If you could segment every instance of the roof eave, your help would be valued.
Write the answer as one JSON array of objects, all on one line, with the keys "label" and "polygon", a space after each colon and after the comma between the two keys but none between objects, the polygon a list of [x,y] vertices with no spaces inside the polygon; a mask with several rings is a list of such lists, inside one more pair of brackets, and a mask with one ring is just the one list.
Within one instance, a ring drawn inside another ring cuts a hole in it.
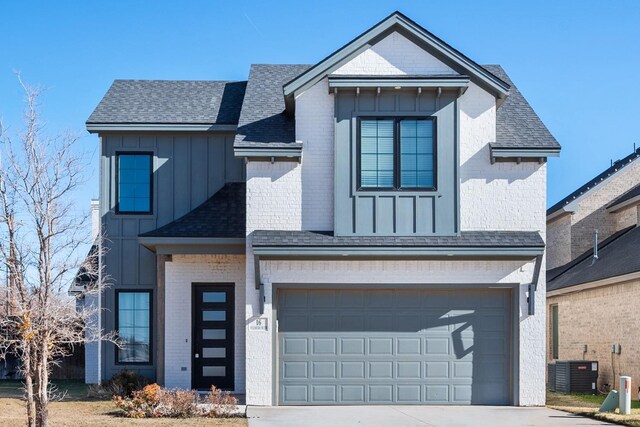
[{"label": "roof eave", "polygon": [[572,214],[576,211],[575,210],[567,206],[565,206],[547,215],[546,222],[550,222],[568,214]]},{"label": "roof eave", "polygon": [[606,210],[611,213],[615,213],[630,207],[640,204],[640,195],[634,197],[627,200],[622,201],[606,207]]},{"label": "roof eave", "polygon": [[513,161],[517,162],[524,161],[543,161],[549,157],[560,157],[561,147],[526,148],[497,147],[493,145],[490,145],[490,153],[491,161]]},{"label": "roof eave", "polygon": [[265,147],[246,147],[238,146],[234,147],[234,153],[235,157],[241,157],[251,160],[266,159],[264,160],[275,159],[287,159],[297,161],[302,157],[302,146],[284,147],[269,147],[267,143]]},{"label": "roof eave", "polygon": [[86,126],[88,133],[119,132],[215,132],[233,132],[237,131],[237,124],[194,123],[109,123],[87,122]]},{"label": "roof eave", "polygon": [[158,255],[163,254],[167,255],[178,254],[245,254],[246,250],[246,238],[212,237],[200,237],[146,236],[138,236],[138,242],[142,245]]},{"label": "roof eave", "polygon": [[562,295],[578,292],[600,287],[607,286],[629,281],[640,279],[640,271],[631,273],[610,277],[589,282],[580,283],[571,285],[557,289],[547,290],[547,298]]},{"label": "roof eave", "polygon": [[253,245],[253,252],[262,259],[275,258],[320,258],[329,257],[352,258],[379,258],[402,259],[410,258],[429,259],[455,258],[474,259],[530,259],[544,253],[544,247],[436,247],[414,247],[400,246],[396,247],[372,246],[347,247],[343,246],[259,246]]}]

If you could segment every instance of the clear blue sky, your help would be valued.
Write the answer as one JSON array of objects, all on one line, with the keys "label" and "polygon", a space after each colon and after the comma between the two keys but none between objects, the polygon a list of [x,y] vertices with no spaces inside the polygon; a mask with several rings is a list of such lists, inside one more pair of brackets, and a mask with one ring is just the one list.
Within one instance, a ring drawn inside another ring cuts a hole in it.
[{"label": "clear blue sky", "polygon": [[[562,158],[549,160],[548,205],[552,204],[610,165],[609,163],[630,153],[634,142],[640,147],[640,85],[636,76],[640,66],[640,1],[514,1],[369,1],[365,2],[335,1],[160,1],[23,1],[3,2],[0,6],[0,115],[15,128],[20,117],[22,95],[11,70],[21,70],[25,80],[49,87],[43,102],[49,130],[84,129],[84,122],[115,78],[158,79],[246,79],[251,63],[315,63],[395,10],[399,10],[479,63],[498,63],[503,66],[562,145]],[[87,207],[89,198],[97,196],[97,156],[93,156],[92,179],[78,196],[80,203]],[[83,142],[96,148],[97,137],[87,135]]]}]

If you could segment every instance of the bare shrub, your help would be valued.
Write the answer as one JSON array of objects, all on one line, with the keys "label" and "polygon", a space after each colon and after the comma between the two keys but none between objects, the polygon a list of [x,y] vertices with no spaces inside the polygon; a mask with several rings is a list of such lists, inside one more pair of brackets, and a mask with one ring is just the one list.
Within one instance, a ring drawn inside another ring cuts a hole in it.
[{"label": "bare shrub", "polygon": [[230,394],[228,391],[224,391],[212,386],[206,397],[206,402],[210,405],[209,416],[216,417],[229,417],[234,415],[237,410],[238,399]]},{"label": "bare shrub", "polygon": [[131,396],[114,396],[113,402],[126,418],[157,418],[161,417],[174,418],[185,418],[201,416],[214,417],[233,417],[237,410],[237,399],[228,392],[212,387],[202,403],[200,403],[200,396],[196,391],[175,389],[171,390],[164,389],[156,384],[151,384],[138,391],[134,391]]}]

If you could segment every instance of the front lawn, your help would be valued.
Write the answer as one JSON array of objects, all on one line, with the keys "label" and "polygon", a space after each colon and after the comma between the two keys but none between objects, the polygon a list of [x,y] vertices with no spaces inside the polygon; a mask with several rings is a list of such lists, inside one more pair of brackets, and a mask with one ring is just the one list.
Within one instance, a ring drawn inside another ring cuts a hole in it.
[{"label": "front lawn", "polygon": [[[80,381],[54,381],[55,384],[61,392],[67,392],[64,401],[50,402],[50,426],[57,427],[110,426],[200,426],[227,427],[247,427],[247,420],[243,418],[233,418],[223,419],[201,418],[175,419],[162,418],[148,419],[135,419],[125,418],[118,415],[118,410],[110,400],[95,400],[87,397],[87,386]],[[0,426],[13,426],[26,425],[26,415],[21,382],[12,380],[1,380],[0,385]]]},{"label": "front lawn", "polygon": [[556,409],[596,419],[615,423],[627,426],[640,427],[640,401],[632,400],[631,404],[632,412],[630,415],[621,415],[617,413],[599,413],[598,409],[606,397],[605,395],[584,395],[576,394],[568,395],[547,391],[547,406]]},{"label": "front lawn", "polygon": [[[55,380],[51,382],[56,388],[59,393],[63,393],[65,397],[65,400],[79,400],[87,398],[87,385],[79,380]],[[22,398],[24,395],[22,380],[0,380],[0,398]]]},{"label": "front lawn", "polygon": [[[136,419],[124,418],[117,415],[116,408],[111,401],[74,401],[52,402],[50,406],[50,426],[55,427],[114,426],[198,426],[225,427],[246,427],[248,421],[244,418],[231,418],[223,419],[201,418],[175,419],[162,418],[148,419]],[[0,398],[0,426],[15,426],[26,425],[26,416],[23,401],[12,398]]]}]

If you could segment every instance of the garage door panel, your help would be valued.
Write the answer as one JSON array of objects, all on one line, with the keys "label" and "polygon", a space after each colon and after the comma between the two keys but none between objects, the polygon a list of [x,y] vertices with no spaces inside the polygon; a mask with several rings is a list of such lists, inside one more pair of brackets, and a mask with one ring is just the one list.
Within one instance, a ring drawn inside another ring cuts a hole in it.
[{"label": "garage door panel", "polygon": [[312,342],[312,355],[337,355],[337,338],[318,337],[316,338],[311,338]]},{"label": "garage door panel", "polygon": [[398,385],[396,389],[398,403],[419,403],[423,400],[422,397],[422,385]]},{"label": "garage door panel", "polygon": [[333,403],[337,402],[337,385],[312,385],[312,391],[313,401],[320,404],[323,403]]},{"label": "garage door panel", "polygon": [[340,351],[341,355],[346,356],[365,356],[366,340],[364,337],[344,337],[342,338],[338,338],[340,342]]},{"label": "garage door panel", "polygon": [[[295,290],[292,298],[288,290],[279,292],[278,302],[279,404],[417,404],[421,403],[444,404],[509,404],[510,341],[509,291],[462,291],[396,290],[373,291],[351,290]],[[448,305],[436,307],[433,301]],[[479,301],[480,308],[474,308],[474,301]]]},{"label": "garage door panel", "polygon": [[337,362],[331,361],[311,361],[312,371],[312,379],[338,379],[337,372]]},{"label": "garage door panel", "polygon": [[366,369],[364,361],[345,361],[340,363],[340,379],[351,380],[356,379],[361,380],[365,380],[365,369]]},{"label": "garage door panel", "polygon": [[339,385],[340,395],[340,401],[344,403],[360,403],[365,402],[365,387],[363,383],[358,385]]},{"label": "garage door panel", "polygon": [[420,356],[422,353],[421,349],[422,347],[422,339],[419,337],[397,337],[397,354],[403,356],[407,356],[411,355]]},{"label": "garage door panel", "polygon": [[437,404],[444,404],[449,403],[450,397],[450,388],[449,384],[436,384],[432,385],[424,385],[424,402],[428,403]]},{"label": "garage door panel", "polygon": [[364,338],[368,340],[368,354],[376,356],[385,355],[393,355],[393,341],[394,341],[392,337],[375,337],[373,338]]}]

